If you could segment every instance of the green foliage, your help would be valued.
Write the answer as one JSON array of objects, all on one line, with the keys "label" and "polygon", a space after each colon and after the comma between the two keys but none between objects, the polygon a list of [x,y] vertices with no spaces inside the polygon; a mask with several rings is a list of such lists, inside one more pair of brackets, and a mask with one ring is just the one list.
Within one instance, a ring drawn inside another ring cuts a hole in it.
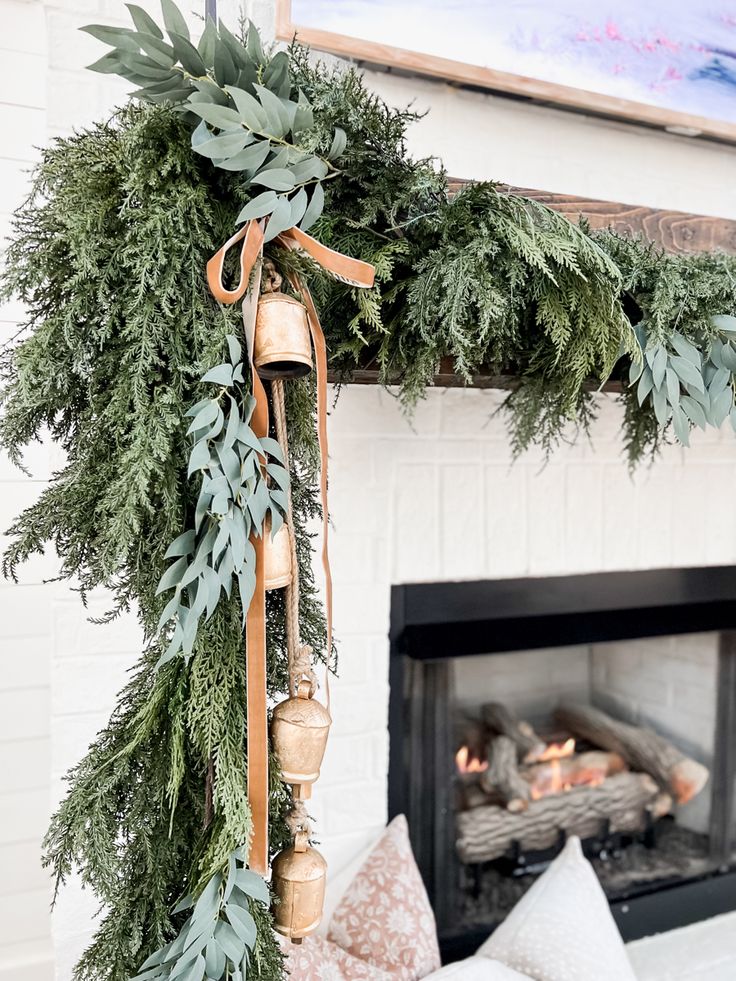
[{"label": "green foliage", "polygon": [[287,53],[265,54],[256,26],[251,24],[242,40],[233,35],[224,24],[208,19],[197,47],[192,44],[186,22],[173,0],[162,0],[163,30],[139,6],[128,4],[134,27],[123,29],[94,24],[82,29],[113,49],[89,67],[97,72],[118,74],[138,86],[131,96],[150,103],[170,105],[197,124],[192,135],[192,148],[215,166],[238,174],[251,198],[238,215],[237,222],[269,216],[266,242],[294,225],[306,230],[317,220],[325,203],[322,182],[338,175],[334,163],[345,150],[346,133],[338,127],[315,141],[313,110],[303,93],[293,89]]},{"label": "green foliage", "polygon": [[181,651],[188,657],[192,654],[200,619],[204,613],[209,621],[223,593],[230,599],[234,578],[238,583],[242,609],[247,612],[256,585],[255,550],[250,540],[251,534],[261,537],[267,524],[274,536],[283,523],[288,506],[289,478],[280,444],[267,436],[259,441],[249,424],[256,401],[240,390],[244,382],[241,345],[233,335],[227,335],[230,361],[209,369],[200,381],[219,386],[216,397],[202,399],[184,414],[192,419],[188,431],[194,441],[189,458],[188,476],[201,473],[201,487],[195,510],[194,527],[182,532],[168,548],[163,558],[175,560],[161,578],[156,594],[175,589],[159,620],[159,629],[173,619],[173,633],[159,667]]},{"label": "green foliage", "polygon": [[[217,306],[206,287],[205,263],[230,235],[234,218],[269,216],[269,238],[299,220],[327,245],[376,265],[375,289],[362,292],[327,276],[306,257],[269,244],[268,255],[284,273],[297,270],[309,280],[324,318],[332,367],[346,372],[372,358],[410,407],[446,357],[467,380],[480,369],[515,374],[521,381],[506,403],[516,453],[537,442],[547,451],[595,416],[594,390],[608,378],[636,380],[623,391],[625,445],[632,465],[674,434],[685,442],[691,424],[719,424],[733,399],[736,258],[725,256],[664,256],[642,242],[573,224],[541,205],[484,182],[456,191],[436,163],[409,157],[405,135],[415,113],[392,109],[366,90],[359,72],[315,65],[298,45],[287,55],[265,53],[252,27],[243,41],[211,22],[195,48],[172,0],[163,0],[165,33],[140,8],[129,4],[135,30],[95,27],[89,32],[115,49],[94,66],[138,84],[137,101],[103,123],[46,149],[29,199],[16,215],[2,293],[18,295],[28,312],[25,335],[2,354],[0,445],[20,464],[25,445],[47,433],[61,445],[66,461],[37,502],[15,519],[3,570],[12,577],[27,556],[53,545],[63,578],[75,580],[83,596],[101,586],[111,593],[111,614],[134,607],[144,630],[144,653],[110,721],[69,776],[69,788],[46,837],[46,855],[58,888],[76,866],[104,909],[97,933],[74,973],[77,981],[127,981],[148,957],[153,977],[202,975],[202,961],[173,960],[195,934],[209,938],[228,921],[240,944],[211,954],[215,975],[241,970],[247,946],[249,977],[274,981],[283,975],[282,959],[270,928],[270,914],[256,896],[238,900],[255,922],[223,907],[233,856],[249,839],[243,615],[251,590],[246,532],[282,518],[287,477],[273,439],[255,440],[248,426],[250,399],[239,368],[238,311]],[[302,637],[325,660],[325,625],[313,578],[308,524],[318,515],[314,380],[305,378],[286,387]],[[283,595],[267,594],[269,695],[287,690],[287,663]],[[272,759],[270,797],[271,849],[278,850],[290,836],[284,819],[291,802]],[[177,905],[185,892],[201,901],[208,930]],[[264,450],[270,456],[268,490],[253,463]],[[192,404],[192,445],[182,413]],[[219,364],[229,336],[230,362]],[[173,605],[160,595],[175,588]],[[241,591],[230,588],[239,570]]]},{"label": "green foliage", "polygon": [[[4,289],[20,296],[28,312],[26,336],[4,352],[0,442],[18,460],[26,444],[48,430],[63,448],[66,460],[38,502],[15,520],[4,569],[12,575],[24,558],[51,542],[59,557],[61,575],[78,583],[84,594],[100,586],[110,589],[112,612],[134,605],[145,633],[146,651],[109,724],[69,776],[69,793],[53,820],[46,841],[46,856],[59,886],[77,865],[87,886],[96,890],[104,909],[96,936],[77,967],[78,981],[128,981],[144,959],[174,935],[183,917],[170,911],[187,887],[196,892],[249,836],[242,607],[236,590],[199,628],[189,668],[181,658],[153,670],[162,653],[158,625],[165,601],[155,593],[165,569],[165,549],[183,527],[194,526],[198,488],[186,476],[190,445],[182,409],[210,393],[199,380],[206,369],[220,360],[228,335],[238,331],[237,312],[218,307],[207,291],[204,265],[229,234],[240,192],[231,178],[191,153],[188,126],[167,107],[131,106],[110,122],[56,143],[45,152],[30,197],[16,217]],[[282,596],[269,596],[269,691],[283,691],[286,668]],[[269,929],[260,929],[249,976],[279,978],[281,957]],[[324,650],[324,624],[307,568],[301,606],[312,644]],[[299,556],[307,565],[309,545],[304,529],[313,506],[302,469],[295,484]],[[283,818],[289,797],[281,789],[271,795],[271,845],[275,850],[289,837]]]},{"label": "green foliage", "polygon": [[161,981],[181,977],[189,981],[217,981],[243,981],[248,974],[252,951],[256,945],[257,931],[256,922],[250,910],[254,903],[263,904],[267,909],[270,902],[268,887],[260,876],[246,868],[242,848],[229,855],[227,876],[217,873],[211,877],[197,899],[187,895],[176,907],[174,913],[193,909],[174,940],[154,952],[142,965],[139,973],[133,981]]}]

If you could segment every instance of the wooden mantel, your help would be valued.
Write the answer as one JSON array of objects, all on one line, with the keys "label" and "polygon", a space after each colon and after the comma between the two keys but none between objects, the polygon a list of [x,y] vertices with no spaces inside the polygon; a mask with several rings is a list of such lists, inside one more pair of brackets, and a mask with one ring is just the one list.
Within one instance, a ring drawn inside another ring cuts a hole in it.
[{"label": "wooden mantel", "polygon": [[[508,191],[524,195],[548,206],[575,221],[583,216],[594,229],[611,227],[616,232],[633,235],[642,234],[669,253],[720,251],[736,255],[736,220],[732,220],[669,210],[657,209],[517,187],[507,187]],[[516,387],[518,380],[512,376],[479,375],[474,377],[470,387],[506,389]],[[451,361],[445,358],[433,383],[440,387],[465,387],[467,382],[455,373]],[[350,382],[356,384],[378,384],[378,369],[373,365],[367,364],[351,373]],[[451,191],[459,190],[467,181],[457,179],[449,181]],[[620,389],[617,382],[603,388]],[[337,382],[338,377],[331,372],[330,379]]]}]

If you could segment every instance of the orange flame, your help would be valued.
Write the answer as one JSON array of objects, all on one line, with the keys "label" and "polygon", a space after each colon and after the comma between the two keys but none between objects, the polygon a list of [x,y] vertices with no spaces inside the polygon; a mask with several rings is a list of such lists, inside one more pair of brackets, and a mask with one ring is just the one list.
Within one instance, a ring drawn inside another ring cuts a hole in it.
[{"label": "orange flame", "polygon": [[575,750],[575,740],[572,736],[563,743],[553,743],[549,744],[544,752],[537,757],[536,762],[543,762],[550,761],[572,756]]},{"label": "orange flame", "polygon": [[480,773],[485,771],[488,767],[488,762],[475,757],[471,758],[469,746],[462,746],[458,751],[455,758],[457,769],[461,774],[472,773]]}]

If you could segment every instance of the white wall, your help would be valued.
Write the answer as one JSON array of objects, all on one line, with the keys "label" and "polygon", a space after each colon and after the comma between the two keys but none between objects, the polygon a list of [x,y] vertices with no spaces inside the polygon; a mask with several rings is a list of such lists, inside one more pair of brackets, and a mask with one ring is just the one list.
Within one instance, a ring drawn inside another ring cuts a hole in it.
[{"label": "white wall", "polygon": [[[534,454],[512,469],[501,424],[488,418],[499,397],[491,392],[431,392],[409,427],[389,394],[358,388],[344,391],[332,419],[332,493],[337,630],[342,641],[341,674],[334,696],[335,727],[313,807],[325,851],[335,871],[385,819],[388,599],[391,582],[734,561],[736,549],[730,491],[736,471],[736,452],[730,437],[698,439],[687,457],[672,449],[654,470],[629,481],[613,436],[621,420],[618,409],[606,401],[596,433],[596,451],[582,445],[561,453],[545,471]],[[78,758],[110,708],[124,671],[138,649],[138,629],[129,621],[103,628],[89,626],[76,596],[61,586],[41,586],[54,560],[35,561],[20,586],[0,585],[0,645],[5,656],[0,681],[0,760],[10,759],[0,796],[0,981],[47,981],[51,973],[47,883],[38,870],[38,843],[52,801],[62,793],[61,774]],[[410,148],[416,155],[439,154],[453,175],[498,180],[545,189],[736,217],[733,181],[734,150],[466,92],[438,83],[370,73],[370,83],[390,101],[433,110],[411,133]],[[83,72],[100,47],[76,29],[86,22],[124,20],[123,0],[0,0],[0,232],[23,190],[23,172],[39,144],[103,114],[126,91],[121,82]],[[72,885],[63,896],[53,922],[57,978],[70,981],[72,964],[90,933],[93,902]],[[47,479],[55,454],[41,446],[31,454],[34,483],[0,463],[0,515],[4,525]],[[270,0],[251,0],[245,7],[268,35],[274,23]],[[7,337],[21,313],[14,305],[0,311],[0,330]],[[233,22],[237,0],[220,1],[221,12]]]}]

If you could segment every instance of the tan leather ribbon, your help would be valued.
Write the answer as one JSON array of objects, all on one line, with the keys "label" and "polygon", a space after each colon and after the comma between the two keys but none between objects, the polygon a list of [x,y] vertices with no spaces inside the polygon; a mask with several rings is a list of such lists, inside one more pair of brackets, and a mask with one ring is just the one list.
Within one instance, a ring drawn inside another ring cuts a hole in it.
[{"label": "tan leather ribbon", "polygon": [[[268,868],[268,743],[267,720],[265,596],[263,572],[263,537],[252,535],[251,539],[256,553],[256,586],[246,617],[248,797],[251,810],[253,828],[249,859],[250,867],[264,875]],[[248,295],[243,306],[244,326],[256,405],[250,426],[259,438],[268,434],[268,403],[264,387],[253,365],[253,348],[256,313],[260,290],[260,260],[263,248],[264,222],[252,220],[229,239],[207,263],[208,284],[213,295],[220,303],[231,304]],[[324,570],[327,629],[327,662],[329,666],[332,647],[332,581],[329,563],[327,485],[327,369],[326,342],[311,294],[295,273],[288,277],[294,289],[301,294],[305,305],[315,354],[317,385],[317,427],[320,452],[320,484],[323,525],[322,560]],[[276,241],[284,247],[306,254],[337,278],[356,287],[370,288],[374,281],[374,268],[370,264],[351,258],[326,247],[300,229],[292,228],[278,236]],[[239,284],[232,290],[225,289],[222,280],[226,251],[242,240]],[[328,671],[326,681],[327,708],[330,701]],[[250,277],[255,267],[256,275],[249,294]]]}]

